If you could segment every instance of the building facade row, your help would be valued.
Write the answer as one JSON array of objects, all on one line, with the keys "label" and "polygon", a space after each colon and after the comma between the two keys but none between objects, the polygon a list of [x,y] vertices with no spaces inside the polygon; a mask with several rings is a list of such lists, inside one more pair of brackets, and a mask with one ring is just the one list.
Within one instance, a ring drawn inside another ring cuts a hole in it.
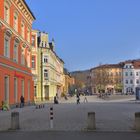
[{"label": "building facade row", "polygon": [[122,62],[117,64],[113,64],[101,65],[97,67],[91,69],[90,72],[90,81],[91,81],[90,85],[92,89],[92,93],[106,92],[114,94],[113,93],[121,92],[125,94],[133,94],[135,93],[137,88],[140,88],[140,60],[130,60],[128,61]]},{"label": "building facade row", "polygon": [[64,67],[64,63],[62,59],[59,58],[55,51],[55,44],[53,39],[50,43],[49,41],[48,34],[32,29],[32,24],[35,19],[35,17],[28,6],[25,0],[0,0],[0,60],[0,107],[2,106],[2,102],[4,102],[11,106],[18,106],[20,103],[20,97],[23,96],[26,104],[32,103],[36,100],[45,100],[52,99],[57,93],[60,97],[64,91],[65,87],[65,76],[63,71]]}]

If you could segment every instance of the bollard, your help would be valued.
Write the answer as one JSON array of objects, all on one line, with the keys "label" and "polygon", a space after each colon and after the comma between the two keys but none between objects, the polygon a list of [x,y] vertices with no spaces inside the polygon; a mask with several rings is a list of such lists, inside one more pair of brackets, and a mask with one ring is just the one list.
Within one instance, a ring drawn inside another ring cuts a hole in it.
[{"label": "bollard", "polygon": [[88,116],[87,125],[87,129],[90,130],[95,130],[96,129],[95,116],[95,112],[88,112]]},{"label": "bollard", "polygon": [[50,128],[53,129],[53,107],[50,107]]},{"label": "bollard", "polygon": [[135,127],[136,131],[139,131],[140,133],[140,112],[136,112],[135,115]]},{"label": "bollard", "polygon": [[11,115],[11,128],[12,130],[16,130],[19,129],[19,112],[12,112]]}]

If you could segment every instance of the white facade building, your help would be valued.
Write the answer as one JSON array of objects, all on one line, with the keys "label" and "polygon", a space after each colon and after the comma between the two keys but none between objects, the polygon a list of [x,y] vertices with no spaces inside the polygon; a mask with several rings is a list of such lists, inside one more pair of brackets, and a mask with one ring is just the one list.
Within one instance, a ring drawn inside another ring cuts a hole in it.
[{"label": "white facade building", "polygon": [[136,92],[136,88],[140,87],[140,62],[136,61],[132,61],[130,62],[126,62],[123,68],[123,90],[124,94],[132,94]]}]

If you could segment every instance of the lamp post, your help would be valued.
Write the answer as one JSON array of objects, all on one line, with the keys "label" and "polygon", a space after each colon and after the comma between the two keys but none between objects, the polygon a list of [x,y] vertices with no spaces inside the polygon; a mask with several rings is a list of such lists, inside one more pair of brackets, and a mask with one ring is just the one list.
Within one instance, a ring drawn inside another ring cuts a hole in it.
[{"label": "lamp post", "polygon": [[41,48],[41,101],[43,101],[43,65],[42,62],[43,64],[42,55],[43,57],[42,47]]}]

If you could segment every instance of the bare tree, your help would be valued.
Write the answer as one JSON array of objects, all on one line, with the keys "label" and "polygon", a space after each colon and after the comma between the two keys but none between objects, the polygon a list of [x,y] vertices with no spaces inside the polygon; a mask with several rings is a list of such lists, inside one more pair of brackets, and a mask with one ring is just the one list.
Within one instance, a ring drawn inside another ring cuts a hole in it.
[{"label": "bare tree", "polygon": [[108,85],[109,79],[109,74],[106,68],[102,66],[100,66],[96,68],[93,70],[93,76],[92,81],[91,79],[92,84],[96,90],[97,91],[100,93],[103,92],[105,92],[106,86]]}]

